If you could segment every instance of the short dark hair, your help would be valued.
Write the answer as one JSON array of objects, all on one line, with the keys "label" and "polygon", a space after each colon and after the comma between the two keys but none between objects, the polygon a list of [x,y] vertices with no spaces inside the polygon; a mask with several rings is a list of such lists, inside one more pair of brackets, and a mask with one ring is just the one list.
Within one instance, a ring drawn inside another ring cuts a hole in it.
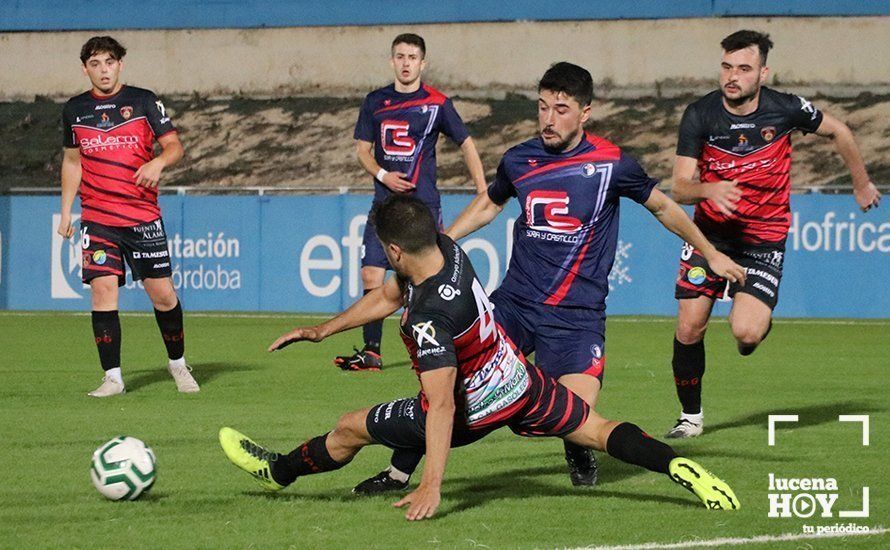
[{"label": "short dark hair", "polygon": [[110,36],[94,36],[87,41],[81,49],[80,58],[83,64],[86,64],[87,60],[94,55],[102,53],[106,53],[116,60],[120,60],[125,56],[127,52],[126,48]]},{"label": "short dark hair", "polygon": [[721,41],[721,46],[725,52],[729,53],[743,49],[753,45],[757,46],[759,52],[762,66],[766,65],[768,53],[774,45],[768,34],[750,30],[740,30],[729,35]]},{"label": "short dark hair", "polygon": [[393,194],[382,202],[375,205],[370,214],[370,221],[375,227],[378,238],[384,245],[395,244],[408,253],[416,253],[436,245],[438,232],[438,228],[428,206],[418,199],[413,197],[397,194]]},{"label": "short dark hair", "polygon": [[576,99],[582,107],[591,104],[593,97],[593,82],[591,74],[585,68],[566,62],[559,62],[554,64],[545,72],[538,85],[538,92],[545,90],[557,93],[562,92]]},{"label": "short dark hair", "polygon": [[415,46],[419,48],[421,52],[421,57],[424,58],[426,53],[425,40],[420,36],[413,33],[404,33],[396,36],[391,45],[391,53],[397,45],[402,43]]}]

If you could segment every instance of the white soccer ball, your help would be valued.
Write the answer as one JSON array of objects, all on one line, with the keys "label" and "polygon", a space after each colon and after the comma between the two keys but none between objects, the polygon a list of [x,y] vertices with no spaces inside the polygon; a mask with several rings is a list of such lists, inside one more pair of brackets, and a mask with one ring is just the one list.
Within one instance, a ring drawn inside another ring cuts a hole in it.
[{"label": "white soccer ball", "polygon": [[152,450],[141,440],[127,436],[119,436],[105,443],[93,453],[90,473],[93,484],[102,495],[111,500],[135,500],[152,487],[156,477],[156,459]]}]

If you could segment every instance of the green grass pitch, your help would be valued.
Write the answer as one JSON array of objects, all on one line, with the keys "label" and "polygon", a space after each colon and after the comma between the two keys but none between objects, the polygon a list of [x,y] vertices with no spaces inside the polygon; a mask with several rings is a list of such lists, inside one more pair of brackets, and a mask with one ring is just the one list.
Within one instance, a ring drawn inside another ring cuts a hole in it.
[{"label": "green grass pitch", "polygon": [[[130,547],[459,548],[543,548],[675,542],[802,532],[802,525],[856,524],[887,527],[890,485],[886,475],[890,418],[887,375],[890,362],[888,322],[814,322],[779,320],[765,345],[749,358],[737,355],[726,322],[714,322],[707,338],[708,370],[705,382],[706,435],[676,444],[677,451],[698,461],[729,482],[743,503],[740,512],[705,511],[696,498],[668,480],[600,454],[600,482],[592,491],[571,487],[556,439],[524,440],[504,430],[450,455],[438,517],[422,523],[408,523],[389,497],[355,498],[350,487],[387,465],[389,452],[372,446],[339,472],[303,478],[282,493],[266,494],[226,460],[215,438],[220,426],[231,425],[276,450],[289,450],[306,438],[329,430],[342,412],[416,393],[418,387],[392,320],[386,323],[383,373],[343,373],[330,362],[360,340],[358,331],[336,336],[321,344],[300,344],[271,355],[264,348],[284,330],[317,320],[298,316],[186,315],[187,357],[203,390],[198,395],[179,395],[165,369],[166,359],[154,319],[146,314],[123,316],[123,368],[128,394],[100,401],[85,396],[101,379],[88,316],[68,314],[0,312],[0,420],[0,547]],[[614,317],[608,324],[608,367],[599,411],[607,417],[630,420],[659,438],[678,415],[670,367],[672,319]],[[95,447],[118,434],[134,435],[151,445],[158,456],[158,482],[141,501],[116,503],[103,500],[89,482],[89,459]],[[783,477],[835,477],[841,489],[833,518],[768,519],[768,473]],[[841,539],[774,542],[757,547],[870,548],[890,546],[890,536],[881,535]],[[800,423],[779,428],[776,447],[767,446],[767,414],[799,414]],[[862,486],[870,486],[870,518],[840,519],[837,510],[860,508]],[[862,447],[860,425],[836,421],[839,414],[870,415],[870,446]]]}]

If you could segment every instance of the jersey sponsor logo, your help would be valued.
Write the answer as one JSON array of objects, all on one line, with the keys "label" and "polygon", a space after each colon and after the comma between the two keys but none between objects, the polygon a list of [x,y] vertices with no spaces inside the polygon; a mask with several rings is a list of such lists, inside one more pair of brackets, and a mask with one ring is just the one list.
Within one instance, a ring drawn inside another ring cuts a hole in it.
[{"label": "jersey sponsor logo", "polygon": [[170,119],[166,114],[166,110],[164,105],[162,101],[158,100],[155,103],[157,109],[161,116],[159,123],[164,124],[169,123]]},{"label": "jersey sponsor logo", "polygon": [[103,112],[100,118],[102,119],[95,125],[99,128],[111,128],[114,124],[110,119],[107,113]]},{"label": "jersey sponsor logo", "polygon": [[94,110],[95,111],[111,109],[115,109],[116,108],[116,104],[100,104],[95,107]]},{"label": "jersey sponsor logo", "polygon": [[775,138],[776,132],[776,128],[773,126],[768,126],[761,129],[760,133],[762,138],[767,142],[771,142]]},{"label": "jersey sponsor logo", "polygon": [[94,152],[98,150],[114,150],[120,148],[137,148],[139,144],[139,138],[135,135],[101,135],[90,138],[82,137],[79,143],[82,151],[86,153],[90,152]]},{"label": "jersey sponsor logo", "polygon": [[76,123],[80,123],[82,121],[91,119],[95,117],[95,115],[91,114],[88,115],[78,116],[75,118]]},{"label": "jersey sponsor logo", "polygon": [[380,142],[382,148],[387,155],[402,157],[412,156],[416,149],[416,143],[413,138],[409,135],[409,126],[408,122],[396,120],[386,120],[381,123],[380,128],[381,135]]},{"label": "jersey sponsor logo", "polygon": [[133,259],[149,259],[166,258],[169,254],[167,249],[159,251],[153,252],[145,252],[133,251],[132,254]]},{"label": "jersey sponsor logo", "polygon": [[706,270],[699,266],[697,266],[690,269],[687,273],[687,278],[689,282],[695,285],[698,285],[704,282],[706,278]]},{"label": "jersey sponsor logo", "polygon": [[735,123],[730,126],[730,130],[743,129],[751,129],[756,127],[756,125],[752,123]]},{"label": "jersey sponsor logo", "polygon": [[450,285],[443,284],[438,287],[438,294],[443,300],[450,301],[461,294],[460,290],[455,288]]},{"label": "jersey sponsor logo", "polygon": [[578,231],[583,223],[575,217],[568,216],[570,199],[566,191],[534,190],[527,195],[525,203],[526,224],[533,229],[562,233],[573,233]]},{"label": "jersey sponsor logo", "polygon": [[746,135],[741,132],[738,137],[738,144],[732,148],[732,152],[737,152],[746,151],[752,148],[752,146],[749,141]]},{"label": "jersey sponsor logo", "polygon": [[133,113],[133,107],[129,106],[125,106],[120,108],[120,113],[124,120],[129,120],[131,117]]},{"label": "jersey sponsor logo", "polygon": [[97,265],[104,265],[107,260],[107,253],[103,250],[97,250],[92,255],[92,262]]},{"label": "jersey sponsor logo", "polygon": [[425,321],[427,322],[418,323],[412,326],[412,331],[414,339],[417,343],[418,346],[422,348],[425,343],[427,343],[438,348],[441,344],[435,339],[436,334],[435,327],[432,326],[432,321]]},{"label": "jersey sponsor logo", "polygon": [[801,103],[801,110],[811,115],[809,119],[814,120],[818,117],[818,110],[811,102],[800,96],[797,96]]},{"label": "jersey sponsor logo", "polygon": [[[81,277],[81,265],[83,257],[82,249],[89,247],[89,236],[83,228],[79,234],[66,240],[55,231],[61,220],[61,214],[52,214],[51,284],[51,298],[56,299],[79,299],[83,297],[76,289],[83,288]],[[72,215],[71,223],[75,224],[80,219],[80,215]]]}]

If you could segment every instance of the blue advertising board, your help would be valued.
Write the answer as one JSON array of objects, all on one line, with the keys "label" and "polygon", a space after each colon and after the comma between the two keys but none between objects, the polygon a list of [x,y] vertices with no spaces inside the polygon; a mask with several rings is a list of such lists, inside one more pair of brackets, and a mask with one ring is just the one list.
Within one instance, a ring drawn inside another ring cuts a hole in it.
[{"label": "blue advertising board", "polygon": [[[173,264],[173,281],[187,310],[247,311],[334,312],[344,309],[361,295],[360,261],[362,237],[371,197],[364,195],[326,196],[162,196],[161,201]],[[777,317],[890,318],[890,293],[885,279],[890,271],[890,216],[885,208],[863,214],[850,196],[806,195],[792,197],[793,221],[788,239]],[[89,310],[89,289],[80,282],[80,238],[63,239],[57,233],[59,198],[54,196],[0,196],[0,308],[19,310]],[[642,206],[623,200],[616,260],[610,275],[609,314],[674,315],[676,308],[673,291],[682,242],[664,229]],[[462,241],[483,285],[490,292],[498,285],[508,265],[512,243],[512,224],[520,210],[513,200],[493,223]],[[151,306],[140,285],[129,278],[121,294],[121,310],[150,310]],[[470,200],[469,196],[444,196],[443,216],[447,225]],[[718,304],[717,314],[726,314],[729,304]]]}]

